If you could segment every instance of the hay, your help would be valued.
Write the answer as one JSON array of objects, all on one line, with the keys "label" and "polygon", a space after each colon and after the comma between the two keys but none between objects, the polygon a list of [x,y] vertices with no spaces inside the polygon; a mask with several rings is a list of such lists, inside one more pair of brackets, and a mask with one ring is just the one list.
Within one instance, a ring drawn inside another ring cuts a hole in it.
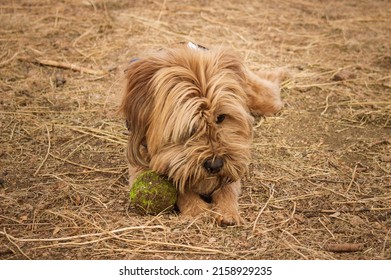
[{"label": "hay", "polygon": [[[233,1],[167,1],[37,1],[0,3],[1,41],[0,72],[0,259],[391,259],[391,170],[390,155],[391,103],[390,4],[386,1],[251,1],[244,5]],[[126,139],[123,121],[115,115],[120,94],[122,70],[129,60],[145,49],[154,48],[188,39],[206,45],[226,45],[238,51],[254,70],[285,66],[293,75],[283,86],[284,110],[277,116],[257,120],[250,173],[243,181],[243,193],[239,202],[246,225],[221,229],[206,218],[187,220],[172,212],[155,216],[139,216],[129,205],[125,149]]]}]

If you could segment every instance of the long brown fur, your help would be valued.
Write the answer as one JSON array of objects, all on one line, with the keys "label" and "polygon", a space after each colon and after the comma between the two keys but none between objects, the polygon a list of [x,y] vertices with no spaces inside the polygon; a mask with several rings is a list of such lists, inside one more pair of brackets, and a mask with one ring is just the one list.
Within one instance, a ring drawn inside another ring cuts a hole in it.
[{"label": "long brown fur", "polygon": [[[177,206],[182,214],[193,216],[203,213],[212,213],[220,225],[231,225],[243,223],[238,210],[238,199],[240,192],[240,179],[246,173],[250,158],[250,147],[252,139],[252,126],[253,118],[251,114],[262,115],[272,114],[281,109],[282,105],[279,93],[279,84],[283,74],[279,72],[264,72],[256,74],[246,68],[239,57],[230,50],[221,48],[207,50],[190,48],[186,45],[180,45],[167,49],[163,49],[130,63],[125,72],[126,86],[120,109],[127,121],[129,130],[128,160],[131,166],[131,179],[138,170],[151,169],[171,179],[178,188]],[[205,168],[205,163],[208,159],[213,161],[217,158],[223,159],[223,165],[219,172],[211,172]],[[213,202],[207,203],[200,196],[210,196]]]}]

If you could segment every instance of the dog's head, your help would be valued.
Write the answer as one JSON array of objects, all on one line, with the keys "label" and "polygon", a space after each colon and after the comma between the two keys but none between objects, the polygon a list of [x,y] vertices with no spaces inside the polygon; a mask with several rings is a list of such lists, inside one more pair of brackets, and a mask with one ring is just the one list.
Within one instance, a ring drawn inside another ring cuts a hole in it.
[{"label": "dog's head", "polygon": [[174,48],[163,50],[131,62],[125,72],[126,82],[125,93],[120,108],[126,119],[129,131],[128,159],[132,165],[151,169],[172,179],[180,190],[188,186],[200,193],[209,194],[217,187],[239,180],[245,174],[250,158],[250,145],[252,137],[252,118],[247,107],[247,100],[244,68],[240,59],[230,51],[221,48],[208,50],[191,48],[187,46],[179,46]]}]

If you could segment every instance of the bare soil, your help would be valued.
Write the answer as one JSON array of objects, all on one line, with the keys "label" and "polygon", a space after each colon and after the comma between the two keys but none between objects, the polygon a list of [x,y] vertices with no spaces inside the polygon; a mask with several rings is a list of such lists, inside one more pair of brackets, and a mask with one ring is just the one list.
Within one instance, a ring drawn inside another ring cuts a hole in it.
[{"label": "bare soil", "polygon": [[[292,1],[196,1],[191,0],[127,1],[121,0],[61,1],[48,0],[0,1],[0,259],[391,259],[391,2],[386,0]],[[243,192],[239,202],[246,225],[222,229],[209,219],[186,220],[172,212],[154,216],[140,216],[130,206],[125,152],[126,139],[124,122],[116,113],[121,91],[121,80],[124,66],[142,51],[181,41],[191,41],[204,45],[226,45],[240,53],[252,69],[286,68],[293,76],[283,85],[284,110],[276,116],[256,120],[254,125],[255,135],[250,173],[243,180]]]}]

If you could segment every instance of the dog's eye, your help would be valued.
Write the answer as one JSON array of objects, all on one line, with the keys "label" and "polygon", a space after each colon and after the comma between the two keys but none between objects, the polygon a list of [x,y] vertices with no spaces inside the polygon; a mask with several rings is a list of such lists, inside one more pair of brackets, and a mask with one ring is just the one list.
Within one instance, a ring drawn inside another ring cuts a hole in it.
[{"label": "dog's eye", "polygon": [[222,123],[225,119],[226,115],[224,114],[220,114],[222,115],[218,115],[216,119],[216,123],[218,124]]}]

